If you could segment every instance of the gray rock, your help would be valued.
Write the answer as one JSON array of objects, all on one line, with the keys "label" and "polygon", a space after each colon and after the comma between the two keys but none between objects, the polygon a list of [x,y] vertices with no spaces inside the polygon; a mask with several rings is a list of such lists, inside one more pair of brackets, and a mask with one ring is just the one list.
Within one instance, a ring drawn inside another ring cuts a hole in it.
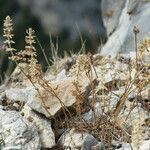
[{"label": "gray rock", "polygon": [[11,89],[7,89],[6,88],[5,93],[7,99],[15,102],[16,101],[27,102],[28,93],[25,88],[20,89],[22,88],[9,88]]},{"label": "gray rock", "polygon": [[65,131],[58,141],[58,143],[64,147],[69,147],[74,150],[79,150],[81,148],[84,141],[87,135],[88,137],[88,134],[86,133],[81,134],[81,133],[76,131],[75,129],[73,129]]},{"label": "gray rock", "polygon": [[81,150],[91,150],[92,147],[98,144],[97,138],[96,140],[92,135],[88,134],[85,138],[83,143],[82,146]]},{"label": "gray rock", "polygon": [[103,21],[107,31],[107,34],[108,36],[113,33],[118,25],[119,22],[119,18],[121,14],[123,8],[125,4],[125,0],[102,0],[101,5],[102,15]]},{"label": "gray rock", "polygon": [[81,150],[105,150],[105,147],[103,143],[102,142],[98,142],[98,140],[90,134],[88,134],[85,138],[83,143],[82,146]]},{"label": "gray rock", "polygon": [[103,143],[102,142],[98,142],[98,144],[94,146],[92,146],[91,150],[105,150],[105,147]]},{"label": "gray rock", "polygon": [[[45,115],[47,117],[51,117],[55,115],[60,109],[61,111],[62,106],[64,106],[68,107],[72,105],[76,102],[76,100],[75,96],[72,95],[72,91],[76,89],[75,88],[72,83],[73,83],[74,79],[75,78],[70,78],[59,81],[55,81],[51,82],[50,87],[47,89],[50,91],[47,91],[44,89],[40,87],[39,90],[40,92],[40,96],[34,88],[33,87],[28,96],[28,100],[27,104],[34,110]],[[43,99],[40,97],[41,96],[43,96]]]},{"label": "gray rock", "polygon": [[[87,122],[90,122],[94,117],[93,111],[91,110],[87,112],[82,115],[83,119]],[[95,107],[95,115],[98,117],[102,115],[102,108],[100,102],[96,102]]]},{"label": "gray rock", "polygon": [[107,42],[102,49],[102,51],[100,47],[99,50],[101,50],[101,55],[108,55],[108,54],[113,57],[114,57],[120,52],[121,52],[125,53],[130,51],[134,51],[134,44],[133,31],[133,27],[136,26],[139,28],[140,32],[137,36],[137,44],[144,38],[150,36],[150,22],[148,21],[147,21],[150,17],[150,3],[149,1],[141,3],[137,6],[136,4],[136,13],[130,16],[129,15],[127,12],[128,12],[128,4],[129,0],[127,0],[125,6],[122,11],[119,19],[119,23],[117,27],[115,32],[110,36]]},{"label": "gray rock", "polygon": [[4,84],[0,86],[0,94],[4,92],[6,88],[6,86]]},{"label": "gray rock", "polygon": [[[46,91],[43,87],[37,86],[39,87],[40,95],[33,87],[32,89],[28,95],[28,100],[27,104],[34,110],[45,115],[47,118],[52,117],[59,113],[60,111],[63,113],[62,107],[65,107],[65,110],[67,110],[67,107],[71,107],[77,100],[75,94],[74,96],[74,91],[76,91],[76,87],[74,85],[74,81],[76,81],[76,76],[68,77],[65,75],[64,74],[64,70],[59,74],[58,74],[57,78],[50,83]],[[85,76],[83,77],[82,78],[82,82],[81,80],[80,84],[82,87],[84,94],[85,98],[87,96],[86,93],[88,91],[87,87],[88,87],[90,83],[87,77]],[[42,99],[41,97],[42,95]],[[68,115],[68,112],[67,113]]]},{"label": "gray rock", "polygon": [[134,11],[137,7],[140,1],[141,0],[129,0],[127,7],[127,13],[132,14],[134,13]]},{"label": "gray rock", "polygon": [[[64,107],[69,107],[73,105],[76,101],[76,97],[72,92],[76,90],[74,85],[75,77],[69,77],[65,75],[65,70],[63,70],[56,76],[55,80],[52,80],[50,84],[48,82],[50,81],[46,80],[45,80],[49,85],[48,87],[43,88],[41,85],[37,84],[35,84],[36,88],[38,88],[39,92],[30,84],[29,84],[27,80],[28,86],[27,85],[23,88],[18,87],[16,86],[15,88],[11,87],[4,92],[3,91],[2,96],[0,94],[0,98],[5,94],[5,96],[10,102],[14,103],[14,102],[18,101],[20,102],[27,103],[29,107],[38,112],[45,115],[48,118],[53,116],[57,113],[62,109],[62,105]],[[81,84],[84,92],[87,90],[87,86],[90,84],[87,78],[88,77],[85,77]],[[46,90],[45,88],[46,88],[48,89]],[[14,107],[13,103],[12,105]],[[11,109],[6,109],[9,110]]]},{"label": "gray rock", "polygon": [[26,119],[31,121],[36,127],[38,131],[42,147],[45,148],[50,148],[55,145],[55,136],[53,132],[51,127],[51,123],[50,120],[49,120],[45,118],[41,115],[36,114],[28,105],[25,105],[21,113],[23,113],[24,118],[26,118]]},{"label": "gray rock", "polygon": [[25,150],[39,150],[41,149],[41,145],[39,136],[37,131],[35,127],[26,120],[22,118],[22,116],[18,113],[14,111],[6,111],[0,110],[0,133],[1,149],[10,149],[15,147],[16,149],[20,147],[20,149]]},{"label": "gray rock", "polygon": [[21,146],[9,146],[4,148],[2,149],[4,150],[21,150]]},{"label": "gray rock", "polygon": [[[122,147],[116,150],[130,150],[135,149],[136,150],[137,148],[135,146],[131,144],[125,143],[122,143]],[[149,150],[150,146],[150,140],[145,140],[147,141],[143,141],[143,142],[139,147],[139,149],[144,150]],[[132,149],[131,146],[131,145],[132,145]]]}]

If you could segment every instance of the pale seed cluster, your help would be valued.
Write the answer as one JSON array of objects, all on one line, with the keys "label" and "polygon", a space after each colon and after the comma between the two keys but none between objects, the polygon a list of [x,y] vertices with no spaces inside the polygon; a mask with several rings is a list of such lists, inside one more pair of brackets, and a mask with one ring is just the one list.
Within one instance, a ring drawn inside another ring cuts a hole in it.
[{"label": "pale seed cluster", "polygon": [[7,16],[4,21],[3,36],[5,39],[4,43],[6,46],[6,51],[8,51],[12,52],[17,50],[14,48],[12,48],[12,44],[16,43],[12,40],[12,39],[14,35],[12,32],[13,32],[13,26],[12,19],[8,16]]},{"label": "pale seed cluster", "polygon": [[9,51],[11,54],[12,56],[8,58],[13,61],[22,69],[23,69],[21,63],[23,63],[27,64],[28,68],[29,68],[27,72],[26,71],[26,75],[30,77],[33,81],[34,82],[36,82],[39,78],[41,74],[41,69],[36,58],[37,57],[36,50],[34,46],[35,42],[35,34],[34,36],[35,31],[30,28],[27,30],[26,31],[25,44],[26,42],[25,50],[22,50],[18,52],[15,53],[13,52],[17,50],[13,48],[12,47],[11,45],[15,43],[12,39],[14,35],[12,33],[13,29],[12,25],[13,26],[12,20],[8,15],[4,21],[4,33],[3,37],[7,39],[3,42],[6,44],[6,51]]}]

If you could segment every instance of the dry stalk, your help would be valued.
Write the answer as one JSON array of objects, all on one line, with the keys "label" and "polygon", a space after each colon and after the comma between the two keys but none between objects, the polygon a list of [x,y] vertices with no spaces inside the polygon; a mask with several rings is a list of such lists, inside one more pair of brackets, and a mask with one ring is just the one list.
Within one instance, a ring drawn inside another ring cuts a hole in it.
[{"label": "dry stalk", "polygon": [[97,76],[98,78],[97,73],[93,64],[93,57],[90,53],[88,56],[88,61],[86,65],[85,64],[85,69],[86,75],[88,78],[90,82],[91,89],[92,99],[92,107],[91,105],[92,109],[92,110],[94,118],[95,123],[96,123],[96,119],[95,108],[96,100],[95,87],[93,82],[94,78],[93,80],[93,75],[92,68],[93,68],[96,75],[96,78]]},{"label": "dry stalk", "polygon": [[[19,66],[18,62],[18,58],[14,53],[15,50],[16,52],[16,49],[12,48],[11,44],[15,43],[14,42],[12,39],[12,38],[14,35],[12,34],[13,28],[12,29],[13,23],[12,25],[12,20],[8,15],[4,21],[4,36],[6,39],[7,40],[3,43],[7,44],[6,51],[10,51],[11,55],[11,57],[9,59],[13,60],[15,63],[15,64]],[[27,51],[28,50],[30,51],[26,54],[31,54],[31,58],[32,57],[36,56],[35,52],[32,51],[34,48],[35,47],[31,44],[35,43],[34,38],[34,36],[32,34],[32,29],[29,28],[28,34],[30,35],[26,37],[26,41],[28,45],[26,47]],[[48,110],[47,109],[43,98],[39,90],[36,86],[34,82],[33,80],[32,82],[32,77],[30,75],[26,74],[24,70],[20,67],[19,68],[23,74],[30,82],[33,86],[37,92],[47,113],[51,116],[52,116]],[[24,59],[23,56],[22,59]],[[20,61],[20,58],[19,59]]]},{"label": "dry stalk", "polygon": [[113,112],[113,117],[116,118],[119,114],[121,110],[122,109],[124,104],[126,103],[124,102],[128,99],[127,98],[131,91],[132,85],[133,84],[129,83],[126,85],[125,91],[120,98],[120,99],[117,103],[115,107],[115,110]]},{"label": "dry stalk", "polygon": [[[57,98],[60,103],[62,107],[63,111],[64,114],[68,121],[69,119],[70,118],[71,118],[72,115],[71,114],[67,107],[65,105],[59,97],[55,91],[55,89],[53,89],[50,85],[49,83],[48,85],[48,81],[45,81],[45,80],[41,78],[41,81],[44,83],[40,83],[39,81],[39,83],[45,90],[53,95]],[[66,113],[67,111],[68,115]],[[69,117],[68,116],[69,114]]]},{"label": "dry stalk", "polygon": [[73,94],[76,98],[75,109],[77,113],[77,115],[79,119],[79,125],[78,129],[79,129],[82,135],[83,138],[83,122],[82,113],[83,105],[85,98],[82,91],[81,87],[78,82],[78,81],[74,82],[73,84],[75,88],[75,91],[74,89]]},{"label": "dry stalk", "polygon": [[139,69],[138,62],[138,55],[137,42],[137,35],[139,32],[139,30],[135,25],[133,29],[134,37],[134,46],[136,54],[136,63],[137,73]]}]

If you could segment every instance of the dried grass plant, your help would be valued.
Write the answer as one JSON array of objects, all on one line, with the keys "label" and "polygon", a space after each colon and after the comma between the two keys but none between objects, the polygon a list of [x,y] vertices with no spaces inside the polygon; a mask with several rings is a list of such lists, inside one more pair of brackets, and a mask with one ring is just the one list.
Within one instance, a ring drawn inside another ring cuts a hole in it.
[{"label": "dried grass plant", "polygon": [[[21,72],[30,82],[33,86],[37,92],[41,100],[42,104],[49,116],[53,118],[53,117],[49,111],[48,110],[47,105],[46,107],[44,96],[42,96],[42,93],[41,88],[45,90],[45,92],[46,92],[53,95],[57,98],[60,103],[62,107],[62,109],[66,119],[69,120],[68,118],[72,117],[69,111],[64,104],[55,91],[56,90],[52,88],[50,83],[47,80],[42,77],[42,71],[40,66],[38,63],[37,57],[36,50],[34,45],[36,44],[35,38],[35,31],[30,28],[26,30],[26,34],[25,41],[26,44],[25,49],[18,52],[17,53],[16,49],[12,48],[11,44],[15,43],[14,42],[12,39],[13,35],[11,32],[13,31],[12,22],[12,20],[8,15],[4,21],[4,37],[7,39],[3,42],[8,45],[7,46],[6,50],[10,52],[12,56],[8,58],[13,61],[14,61],[21,71]],[[54,52],[56,50],[53,44],[51,42],[51,45]],[[56,58],[55,54],[53,54],[54,56],[53,60],[54,59]],[[14,52],[15,50],[15,54]]]},{"label": "dried grass plant", "polygon": [[[146,38],[138,47],[137,42],[137,36],[139,31],[135,26],[134,30],[135,48],[136,55],[135,59],[129,60],[117,59],[120,61],[125,61],[127,68],[127,72],[123,72],[122,68],[116,69],[115,66],[115,60],[109,58],[105,58],[101,57],[97,59],[90,54],[81,54],[76,57],[76,62],[69,71],[69,75],[77,77],[73,84],[76,89],[71,93],[76,97],[75,110],[74,115],[65,105],[57,94],[56,89],[52,88],[51,83],[47,80],[42,77],[42,71],[40,65],[38,64],[36,50],[34,45],[36,44],[34,32],[30,27],[26,32],[25,42],[26,42],[25,50],[17,51],[13,46],[14,43],[13,38],[13,33],[12,20],[8,15],[4,21],[4,38],[6,39],[4,42],[6,46],[6,51],[11,53],[11,57],[8,58],[15,62],[20,69],[23,74],[31,83],[37,92],[41,100],[43,106],[49,115],[52,117],[45,104],[45,100],[40,91],[39,86],[46,92],[55,96],[58,100],[60,102],[65,119],[65,126],[69,128],[73,127],[82,133],[87,132],[91,134],[101,141],[104,142],[108,149],[110,148],[114,140],[131,143],[131,141],[138,146],[142,142],[143,138],[141,128],[141,123],[145,121],[140,119],[144,117],[139,112],[139,118],[135,118],[132,124],[131,128],[126,126],[130,120],[130,115],[134,108],[139,108],[141,103],[143,110],[149,113],[150,108],[149,104],[145,104],[142,100],[142,93],[145,89],[149,87],[150,79],[150,65],[149,61],[146,57],[150,52],[150,38]],[[55,46],[50,38],[53,57],[51,61],[57,64],[60,60],[60,57],[58,57],[58,45]],[[127,114],[123,115],[122,110],[125,108],[129,95],[133,92],[137,93],[129,109]],[[88,122],[84,120],[82,114],[88,110],[92,110],[92,114],[93,118]],[[110,68],[116,72],[112,76],[112,81],[105,82],[105,75]],[[85,76],[89,84],[88,88],[87,93],[83,90],[82,81]],[[102,109],[102,114],[97,115],[95,106],[98,101],[101,105]],[[110,102],[115,95],[118,99],[117,103],[112,107]],[[117,89],[121,88],[124,87],[123,93],[119,95],[114,92]],[[115,77],[119,76],[121,74],[125,79],[116,79]],[[28,70],[24,69],[21,64],[26,64]],[[96,67],[100,67],[101,73],[98,73]],[[49,64],[48,58],[46,58],[47,63]],[[87,99],[90,95],[91,100]],[[77,120],[74,119],[75,116]],[[59,120],[62,122],[62,119]],[[56,118],[54,118],[57,122]]]},{"label": "dried grass plant", "polygon": [[[12,48],[11,44],[15,43],[14,42],[12,39],[12,38],[14,35],[12,34],[13,28],[12,20],[8,15],[4,21],[4,35],[3,35],[6,40],[4,42],[6,45],[6,51],[8,51],[11,53],[11,57],[8,58],[13,61],[14,61],[21,71],[21,72],[30,82],[33,86],[37,92],[40,98],[43,105],[43,106],[49,115],[52,116],[48,110],[46,106],[42,95],[41,92],[36,84],[41,77],[41,72],[42,72],[40,67],[37,63],[36,54],[36,50],[34,46],[35,42],[35,39],[34,32],[31,27],[26,31],[27,35],[25,38],[26,46],[25,45],[25,50],[22,50],[18,52],[15,53],[13,52],[17,50],[13,48]],[[23,66],[22,64],[23,62]]]}]

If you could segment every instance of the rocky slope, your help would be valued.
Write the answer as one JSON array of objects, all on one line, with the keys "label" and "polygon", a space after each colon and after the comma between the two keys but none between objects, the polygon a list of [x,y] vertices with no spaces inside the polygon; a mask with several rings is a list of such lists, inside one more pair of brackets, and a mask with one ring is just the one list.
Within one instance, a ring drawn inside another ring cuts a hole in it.
[{"label": "rocky slope", "polygon": [[[116,58],[112,59],[98,55],[79,55],[64,59],[56,63],[59,67],[57,66],[57,73],[53,71],[56,66],[52,66],[38,81],[33,84],[28,79],[22,72],[18,66],[11,77],[0,88],[0,146],[2,150],[16,149],[21,150],[59,149],[84,150],[99,150],[112,149],[127,150],[139,148],[143,150],[148,150],[150,145],[150,137],[149,133],[150,127],[150,120],[149,116],[150,106],[150,71],[149,67],[150,61],[150,54],[148,50],[150,49],[150,40],[146,39],[141,45],[138,50],[139,57],[136,60],[136,53],[130,53],[127,55],[120,55]],[[71,67],[67,67],[70,63]]]},{"label": "rocky slope", "polygon": [[[149,16],[149,2],[143,0],[139,2],[133,0],[119,1],[117,10],[116,0],[110,2],[111,5],[106,6],[108,1],[102,1],[104,20],[105,25],[107,24],[109,28],[108,33],[109,39],[102,49],[101,54],[83,54],[73,55],[62,59],[55,55],[53,57],[54,64],[48,68],[44,74],[36,58],[35,37],[34,30],[30,28],[26,30],[25,42],[26,44],[25,49],[18,52],[13,46],[12,19],[8,15],[4,22],[4,34],[6,49],[7,52],[11,52],[10,60],[15,62],[16,67],[13,73],[5,81],[0,87],[0,149],[5,150],[69,150],[126,150],[149,150],[150,146],[150,119],[149,115],[150,111],[150,51],[149,24],[145,22]],[[134,49],[131,45],[132,41],[132,32],[134,26]],[[128,47],[126,54],[120,53],[121,49],[125,52],[124,46]],[[19,1],[25,3],[29,1]],[[140,25],[135,28],[134,25]],[[114,10],[110,10],[111,6]],[[35,7],[32,11],[36,11]],[[112,23],[108,23],[111,19]],[[142,28],[142,31],[138,28]]]}]

